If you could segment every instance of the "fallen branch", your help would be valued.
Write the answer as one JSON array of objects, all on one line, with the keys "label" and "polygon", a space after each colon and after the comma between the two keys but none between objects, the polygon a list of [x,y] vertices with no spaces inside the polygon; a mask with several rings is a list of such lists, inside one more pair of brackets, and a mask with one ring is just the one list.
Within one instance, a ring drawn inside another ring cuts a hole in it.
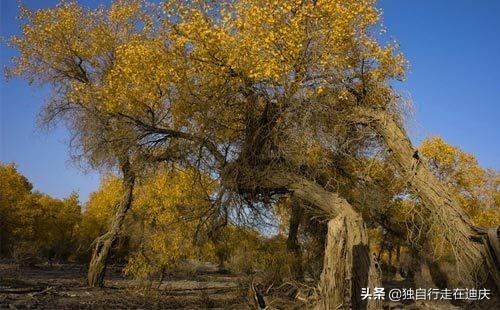
[{"label": "fallen branch", "polygon": [[41,291],[36,292],[28,294],[31,298],[32,297],[39,295],[44,294],[54,289],[55,288],[50,286],[45,289]]}]

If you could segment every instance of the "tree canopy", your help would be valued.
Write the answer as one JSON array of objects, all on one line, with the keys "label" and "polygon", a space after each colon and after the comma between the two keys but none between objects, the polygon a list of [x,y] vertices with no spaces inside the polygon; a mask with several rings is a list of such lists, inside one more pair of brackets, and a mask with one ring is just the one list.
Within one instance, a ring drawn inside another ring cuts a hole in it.
[{"label": "tree canopy", "polygon": [[[422,153],[429,158],[430,166],[413,147],[404,130],[404,123],[408,109],[407,101],[391,87],[391,82],[403,80],[407,63],[395,42],[384,44],[379,13],[374,0],[335,1],[263,1],[257,0],[225,1],[170,1],[159,4],[136,0],[116,0],[108,7],[89,9],[72,2],[61,2],[56,8],[21,11],[24,22],[21,35],[11,39],[11,43],[19,52],[7,74],[25,77],[31,82],[50,85],[53,91],[44,109],[46,122],[64,120],[72,133],[75,154],[94,167],[119,167],[123,173],[122,198],[109,232],[98,241],[94,255],[103,261],[112,243],[121,228],[125,214],[131,205],[136,178],[147,177],[161,162],[191,171],[201,179],[210,180],[210,206],[217,210],[207,222],[218,228],[228,215],[249,218],[272,208],[280,198],[290,194],[310,213],[309,218],[323,218],[329,222],[323,234],[326,241],[320,289],[324,307],[347,303],[356,308],[358,301],[348,298],[349,292],[359,295],[362,283],[371,287],[379,282],[369,250],[365,222],[373,221],[383,226],[396,226],[384,217],[380,207],[362,198],[368,195],[385,204],[408,193],[427,216],[416,224],[422,229],[428,224],[437,228],[450,248],[464,285],[478,285],[491,276],[499,283],[498,273],[476,263],[480,261],[493,262],[486,246],[470,239],[478,232],[460,203],[477,197],[476,189],[482,176],[471,158],[460,152],[441,154],[431,150],[443,148],[435,141],[423,145]],[[351,249],[361,249],[359,253],[339,252],[341,264],[331,256],[344,245]],[[444,174],[457,185],[454,191],[444,184]],[[164,182],[161,186],[176,187],[174,183]],[[332,278],[353,279],[337,283]],[[368,307],[378,307],[375,302]]]}]

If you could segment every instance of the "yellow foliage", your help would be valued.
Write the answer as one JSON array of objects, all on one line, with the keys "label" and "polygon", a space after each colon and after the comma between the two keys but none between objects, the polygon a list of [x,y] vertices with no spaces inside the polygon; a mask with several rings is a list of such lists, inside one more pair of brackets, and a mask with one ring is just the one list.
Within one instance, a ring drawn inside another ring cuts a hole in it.
[{"label": "yellow foliage", "polygon": [[[146,1],[136,0],[114,0],[109,8],[101,7],[93,10],[81,7],[75,2],[62,2],[55,8],[32,11],[23,8],[21,16],[24,21],[22,35],[11,38],[11,45],[21,51],[7,74],[21,75],[33,82],[63,84],[57,91],[72,104],[97,107],[103,111],[140,117],[154,111],[161,121],[168,121],[170,127],[204,131],[211,129],[219,140],[232,139],[245,127],[245,114],[249,108],[248,101],[241,96],[242,89],[251,85],[264,85],[272,93],[282,93],[287,98],[328,93],[342,101],[354,101],[348,89],[337,82],[345,76],[356,75],[355,69],[361,62],[367,71],[363,78],[365,83],[378,86],[379,91],[372,91],[365,99],[377,105],[388,91],[383,85],[384,80],[403,77],[406,64],[403,56],[397,53],[397,45],[380,46],[371,30],[378,25],[380,12],[376,9],[374,0],[356,0],[352,1],[244,0],[220,3],[214,2],[167,1],[159,7]],[[315,145],[307,147],[314,156],[323,156]],[[258,110],[264,106],[259,103],[253,103]]]},{"label": "yellow foliage", "polygon": [[1,254],[22,258],[40,257],[61,259],[66,258],[74,251],[76,230],[80,221],[80,208],[77,195],[73,194],[62,200],[56,199],[46,195],[31,191],[32,187],[28,180],[18,172],[13,164],[9,165],[0,164],[0,214]]},{"label": "yellow foliage", "polygon": [[88,202],[85,204],[81,222],[78,233],[80,254],[78,255],[87,256],[91,253],[91,246],[95,239],[108,231],[110,220],[112,217],[115,207],[119,201],[122,189],[121,185],[121,181],[117,176],[109,175],[102,178],[100,185],[98,190],[90,194]]},{"label": "yellow foliage", "polygon": [[423,141],[419,149],[421,154],[425,156],[434,172],[440,179],[448,184],[462,207],[469,215],[477,225],[495,226],[500,224],[500,207],[494,198],[499,196],[500,189],[499,185],[500,183],[498,173],[493,171],[487,171],[480,166],[473,155],[465,152],[460,149],[449,144],[439,137],[434,137]]},{"label": "yellow foliage", "polygon": [[173,170],[160,172],[155,175],[144,180],[137,189],[135,196],[133,215],[136,221],[140,222],[142,229],[137,248],[129,258],[125,272],[138,278],[147,279],[153,275],[160,273],[167,268],[172,268],[188,258],[200,258],[207,255],[214,257],[210,252],[210,247],[200,248],[194,245],[194,236],[196,229],[196,214],[201,213],[210,206],[209,195],[212,185],[210,179],[205,176],[201,176],[191,169],[183,170]]}]

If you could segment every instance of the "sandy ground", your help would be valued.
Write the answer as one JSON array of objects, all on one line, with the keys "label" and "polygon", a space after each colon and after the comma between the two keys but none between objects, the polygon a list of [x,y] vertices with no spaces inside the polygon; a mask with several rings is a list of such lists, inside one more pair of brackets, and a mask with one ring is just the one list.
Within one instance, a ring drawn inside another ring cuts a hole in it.
[{"label": "sandy ground", "polygon": [[204,309],[208,308],[239,309],[248,308],[244,289],[238,276],[218,274],[211,272],[202,272],[186,277],[179,276],[166,278],[159,289],[141,289],[138,282],[123,277],[120,267],[112,267],[108,269],[106,280],[106,287],[102,289],[90,289],[85,286],[85,267],[81,265],[72,265],[68,264],[49,266],[25,267],[12,264],[0,264],[0,309],[180,309]]},{"label": "sandy ground", "polygon": [[[250,305],[248,299],[248,282],[243,276],[220,273],[214,265],[206,264],[197,266],[196,271],[185,275],[171,275],[164,280],[162,284],[158,289],[158,282],[154,282],[152,290],[141,288],[140,283],[123,276],[120,266],[110,266],[107,272],[106,281],[106,287],[102,289],[87,289],[85,280],[86,272],[85,266],[76,264],[21,266],[8,262],[0,262],[0,309],[253,309]],[[497,301],[471,307],[440,303],[386,302],[383,307],[390,310],[405,309],[440,309],[444,310],[461,309],[500,309],[500,305]],[[273,309],[302,309],[303,307],[292,300],[279,297],[269,296],[268,301],[272,301]],[[386,279],[383,286],[387,289],[394,288],[413,287],[412,281],[408,280],[395,281]]]}]

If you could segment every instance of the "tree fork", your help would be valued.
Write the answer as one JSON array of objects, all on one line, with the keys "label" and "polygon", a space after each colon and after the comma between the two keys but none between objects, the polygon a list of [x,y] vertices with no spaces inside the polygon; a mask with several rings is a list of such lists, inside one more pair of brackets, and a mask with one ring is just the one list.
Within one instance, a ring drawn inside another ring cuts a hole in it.
[{"label": "tree fork", "polygon": [[120,162],[123,176],[122,187],[122,195],[121,200],[118,204],[108,232],[96,239],[92,258],[89,265],[88,274],[88,285],[91,287],[103,287],[104,283],[104,278],[108,260],[111,250],[119,235],[126,213],[131,206],[133,198],[133,191],[135,183],[135,174],[132,169],[129,159],[127,158]]}]

